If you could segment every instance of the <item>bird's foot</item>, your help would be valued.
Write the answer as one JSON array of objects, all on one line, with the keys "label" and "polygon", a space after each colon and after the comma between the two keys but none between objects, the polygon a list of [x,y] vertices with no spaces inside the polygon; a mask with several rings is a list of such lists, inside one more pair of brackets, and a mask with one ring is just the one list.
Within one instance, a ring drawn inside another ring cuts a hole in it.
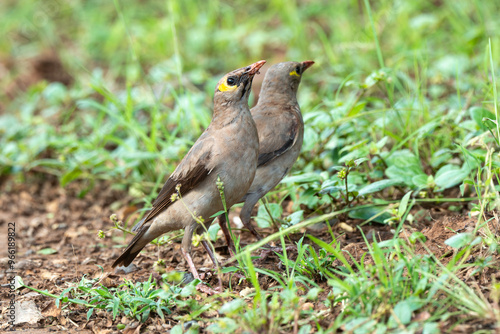
[{"label": "bird's foot", "polygon": [[205,293],[211,296],[212,295],[218,294],[221,292],[220,287],[218,287],[214,289],[206,285],[202,282],[196,286],[196,290],[200,292]]}]

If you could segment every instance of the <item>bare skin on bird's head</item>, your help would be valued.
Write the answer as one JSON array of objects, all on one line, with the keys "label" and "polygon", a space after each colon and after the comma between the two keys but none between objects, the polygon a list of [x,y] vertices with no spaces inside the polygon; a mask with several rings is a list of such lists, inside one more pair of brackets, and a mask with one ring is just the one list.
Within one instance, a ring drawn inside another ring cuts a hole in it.
[{"label": "bare skin on bird's head", "polygon": [[[245,227],[249,229],[257,238],[262,239],[250,222],[251,214],[254,207],[258,201],[277,185],[290,170],[298,157],[303,141],[304,125],[296,94],[304,71],[314,64],[314,61],[305,61],[301,62],[284,62],[273,65],[266,73],[261,89],[257,105],[250,110],[256,124],[259,138],[259,148],[258,165],[255,177],[250,188],[245,195],[239,202],[244,202],[240,217]],[[234,247],[225,222],[225,216],[219,216],[221,226],[231,251]]]},{"label": "bare skin on bird's head", "polygon": [[[113,263],[113,267],[120,265],[129,265],[143,248],[150,242],[165,233],[184,228],[185,232],[182,243],[182,252],[186,259],[195,278],[200,278],[190,256],[193,233],[202,233],[213,221],[212,215],[223,209],[222,201],[216,183],[218,177],[223,181],[226,204],[230,207],[242,198],[250,187],[256,171],[258,155],[258,134],[248,107],[248,98],[254,76],[266,61],[260,61],[249,66],[230,72],[219,81],[214,96],[214,109],[212,121],[209,126],[196,142],[166,182],[145,218],[133,228],[137,233],[121,256]],[[204,227],[193,219],[192,213],[204,219]],[[176,188],[179,184],[182,199],[175,200]]]}]

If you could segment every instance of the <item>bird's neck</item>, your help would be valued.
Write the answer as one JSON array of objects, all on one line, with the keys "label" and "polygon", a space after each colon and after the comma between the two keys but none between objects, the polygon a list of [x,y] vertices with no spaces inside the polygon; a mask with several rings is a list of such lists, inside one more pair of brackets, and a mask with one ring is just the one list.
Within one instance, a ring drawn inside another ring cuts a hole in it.
[{"label": "bird's neck", "polygon": [[229,125],[234,123],[244,117],[251,117],[248,105],[240,102],[236,104],[223,104],[214,109],[211,125],[210,126],[217,129],[222,128]]},{"label": "bird's neck", "polygon": [[268,91],[264,86],[261,88],[261,92],[259,96],[258,103],[268,103],[289,104],[294,105],[298,103],[295,92],[290,89],[286,90],[276,90]]},{"label": "bird's neck", "polygon": [[293,104],[297,103],[296,92],[291,85],[283,84],[282,82],[275,80],[264,80],[260,91],[259,100],[259,104],[261,101],[266,103],[275,101],[278,103],[288,103]]}]

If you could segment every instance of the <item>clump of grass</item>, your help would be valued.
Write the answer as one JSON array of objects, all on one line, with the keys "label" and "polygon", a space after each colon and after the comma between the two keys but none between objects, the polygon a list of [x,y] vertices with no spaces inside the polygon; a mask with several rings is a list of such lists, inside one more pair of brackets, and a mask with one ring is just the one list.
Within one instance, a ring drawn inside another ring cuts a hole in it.
[{"label": "clump of grass", "polygon": [[[217,303],[206,302],[202,304],[192,297],[195,293],[199,280],[194,280],[186,285],[171,283],[182,281],[182,273],[169,273],[162,275],[161,280],[153,280],[151,275],[146,282],[138,282],[126,281],[117,287],[107,287],[101,284],[99,278],[91,279],[84,276],[79,282],[66,288],[58,295],[36,289],[25,284],[19,279],[21,287],[30,289],[48,297],[55,298],[56,306],[63,309],[70,308],[74,305],[80,305],[87,308],[87,321],[92,318],[96,310],[102,310],[111,313],[113,321],[122,316],[137,320],[143,323],[153,316],[158,316],[164,321],[172,313],[174,309],[178,312],[184,310],[191,314],[191,320],[196,318],[205,311],[213,307]],[[117,323],[117,329],[123,329],[125,325]]]}]

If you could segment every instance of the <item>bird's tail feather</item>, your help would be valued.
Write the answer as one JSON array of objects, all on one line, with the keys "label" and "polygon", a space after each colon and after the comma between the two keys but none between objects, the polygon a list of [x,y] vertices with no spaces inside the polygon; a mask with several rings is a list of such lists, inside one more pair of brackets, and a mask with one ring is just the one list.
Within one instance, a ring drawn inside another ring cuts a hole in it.
[{"label": "bird's tail feather", "polygon": [[138,232],[136,231],[140,229],[139,228],[143,225],[145,218],[141,219],[136,225],[135,224],[131,230],[134,232]]},{"label": "bird's tail feather", "polygon": [[124,251],[114,262],[112,266],[113,268],[121,264],[124,266],[128,266],[136,257],[142,249],[144,246],[139,248],[138,250],[134,250],[134,252],[132,252],[132,250],[136,245],[138,241],[142,238],[145,233],[149,228],[149,225],[145,225],[147,226],[142,226]]}]

